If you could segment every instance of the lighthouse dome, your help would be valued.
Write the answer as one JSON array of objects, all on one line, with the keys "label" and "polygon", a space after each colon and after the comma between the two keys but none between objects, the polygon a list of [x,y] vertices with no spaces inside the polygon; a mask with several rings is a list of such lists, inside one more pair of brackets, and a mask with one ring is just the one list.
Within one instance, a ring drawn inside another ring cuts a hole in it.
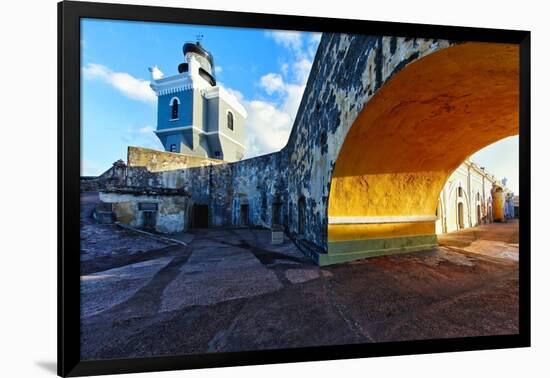
[{"label": "lighthouse dome", "polygon": [[212,54],[203,47],[201,43],[198,41],[195,43],[189,42],[184,44],[183,49],[183,54],[188,62],[191,56],[192,56],[199,62],[201,67],[206,71],[214,78],[214,62]]}]

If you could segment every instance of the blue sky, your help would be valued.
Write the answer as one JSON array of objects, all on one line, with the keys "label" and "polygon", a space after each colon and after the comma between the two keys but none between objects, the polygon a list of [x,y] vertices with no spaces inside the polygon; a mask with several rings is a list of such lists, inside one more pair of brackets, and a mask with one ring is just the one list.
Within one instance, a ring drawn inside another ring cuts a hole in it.
[{"label": "blue sky", "polygon": [[[83,175],[97,175],[108,169],[115,160],[125,159],[127,146],[132,145],[163,149],[153,132],[156,126],[156,99],[149,85],[150,75],[147,68],[156,65],[167,77],[176,74],[178,64],[184,61],[182,47],[185,42],[194,41],[197,35],[204,35],[203,45],[214,54],[217,81],[236,96],[244,105],[249,115],[247,121],[246,158],[276,151],[285,145],[303,92],[321,34],[253,29],[104,20],[84,19],[81,23],[81,56],[82,70],[81,93],[81,167]],[[517,192],[518,150],[517,136],[493,145],[477,153],[472,158],[500,178],[507,176],[509,188]]]},{"label": "blue sky", "polygon": [[279,150],[286,143],[303,91],[320,38],[320,34],[250,29],[86,19],[81,22],[82,100],[82,147],[81,166],[83,175],[96,175],[104,171],[117,159],[125,159],[127,145],[135,145],[163,149],[153,132],[156,126],[156,103],[154,94],[149,87],[150,74],[147,68],[156,65],[167,76],[176,74],[178,64],[184,61],[182,46],[186,41],[194,41],[199,34],[204,36],[203,43],[214,55],[217,81],[236,96],[245,106],[249,114],[247,122],[247,158]]},{"label": "blue sky", "polygon": [[519,194],[519,136],[512,136],[504,139],[486,147],[472,155],[471,159],[480,165],[486,167],[487,171],[493,174],[499,179],[507,178],[507,187],[511,189],[515,194]]}]

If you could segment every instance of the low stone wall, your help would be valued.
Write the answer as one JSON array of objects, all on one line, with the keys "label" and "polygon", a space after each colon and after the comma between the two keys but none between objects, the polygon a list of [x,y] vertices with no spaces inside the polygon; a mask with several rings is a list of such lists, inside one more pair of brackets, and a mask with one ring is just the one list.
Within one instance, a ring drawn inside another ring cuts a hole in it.
[{"label": "low stone wall", "polygon": [[109,187],[115,185],[123,185],[126,178],[126,173],[127,165],[121,160],[117,160],[119,161],[114,162],[112,166],[103,173],[97,177],[89,176],[81,176],[80,181],[80,192],[97,192],[106,190]]},{"label": "low stone wall", "polygon": [[113,172],[114,170],[112,166],[106,171],[102,174],[96,177],[80,177],[80,192],[97,192],[105,189],[108,184],[113,178]]},{"label": "low stone wall", "polygon": [[144,167],[151,172],[157,172],[174,170],[223,164],[224,162],[220,160],[176,153],[155,150],[146,148],[129,146],[128,148],[127,163],[128,167]]},{"label": "low stone wall", "polygon": [[[146,188],[150,190],[159,189],[168,189],[181,190],[189,195],[191,205],[209,205],[209,227],[232,226],[255,226],[269,228],[273,223],[287,224],[288,213],[287,198],[288,183],[286,178],[288,173],[287,164],[283,162],[284,154],[274,153],[256,158],[244,160],[237,163],[212,164],[184,169],[178,169],[154,172],[143,166],[128,167],[126,172],[125,187],[139,189]],[[146,153],[151,157],[155,155],[155,150],[150,150]],[[248,212],[246,218],[241,212],[245,206]],[[159,156],[163,156],[164,152],[158,151]]]},{"label": "low stone wall", "polygon": [[[156,231],[162,233],[175,233],[184,231],[189,227],[188,220],[188,213],[190,210],[190,202],[188,196],[178,195],[133,194],[120,192],[100,192],[100,198],[103,203],[112,203],[112,210],[117,221],[130,226],[140,228],[147,227],[146,213],[150,213],[153,220],[152,228]],[[143,204],[150,205],[144,209]],[[157,208],[151,208],[152,204]]]}]

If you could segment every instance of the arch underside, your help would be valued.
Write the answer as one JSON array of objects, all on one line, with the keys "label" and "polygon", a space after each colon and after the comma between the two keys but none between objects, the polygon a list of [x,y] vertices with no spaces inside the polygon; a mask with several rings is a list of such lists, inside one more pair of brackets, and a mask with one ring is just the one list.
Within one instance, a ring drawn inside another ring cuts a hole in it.
[{"label": "arch underside", "polygon": [[436,244],[435,229],[435,215],[439,193],[451,173],[469,156],[480,149],[503,138],[519,134],[519,47],[515,45],[484,43],[462,43],[436,52],[410,64],[389,80],[365,106],[350,129],[342,146],[332,174],[328,211],[328,248],[324,263],[332,263],[370,256],[428,248]]}]

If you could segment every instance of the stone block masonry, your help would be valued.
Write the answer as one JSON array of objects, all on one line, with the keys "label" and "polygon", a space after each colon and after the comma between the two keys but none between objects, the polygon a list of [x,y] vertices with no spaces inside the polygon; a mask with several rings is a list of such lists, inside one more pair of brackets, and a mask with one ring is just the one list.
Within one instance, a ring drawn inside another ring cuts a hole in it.
[{"label": "stone block masonry", "polygon": [[222,160],[190,155],[155,150],[147,148],[128,146],[127,163],[129,167],[144,167],[151,172],[158,172],[197,167],[222,164]]},{"label": "stone block masonry", "polygon": [[[513,47],[495,44],[459,43],[442,40],[324,33],[321,40],[287,145],[279,152],[231,163],[133,147],[129,147],[125,186],[139,188],[162,188],[182,190],[189,195],[187,219],[183,222],[184,228],[193,223],[199,211],[206,218],[208,227],[270,227],[274,224],[281,224],[300,249],[320,264],[329,264],[377,255],[416,250],[435,244],[435,204],[446,178],[474,151],[507,135],[517,134],[517,120],[515,51]],[[478,129],[485,127],[482,137],[470,145],[463,144],[456,154],[446,159],[436,151],[454,151],[452,147],[474,125]],[[488,82],[480,101],[469,87],[452,83]],[[341,217],[364,219],[361,224],[329,226],[329,220]],[[471,112],[468,107],[479,107],[483,99],[491,99],[481,111]],[[423,82],[400,79],[411,77],[427,77]],[[416,187],[412,184],[417,176],[426,179]],[[426,66],[439,70],[433,79]],[[420,144],[437,148],[419,149]],[[450,83],[444,89],[437,83]],[[426,191],[411,190],[425,186]],[[384,209],[391,209],[393,213],[384,213]]]}]

